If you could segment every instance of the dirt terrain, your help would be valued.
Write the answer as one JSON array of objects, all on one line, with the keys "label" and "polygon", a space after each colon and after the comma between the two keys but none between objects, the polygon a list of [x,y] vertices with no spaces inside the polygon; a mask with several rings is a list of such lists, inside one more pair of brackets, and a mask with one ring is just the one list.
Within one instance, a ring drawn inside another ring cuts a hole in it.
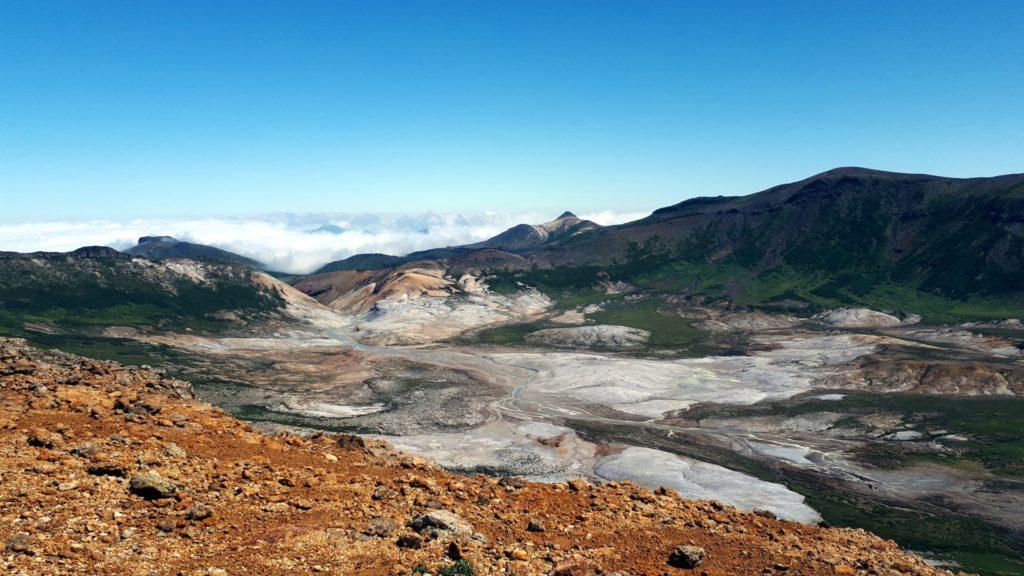
[{"label": "dirt terrain", "polygon": [[774,519],[770,514],[743,513],[713,501],[687,501],[668,490],[651,491],[626,482],[595,485],[580,481],[539,485],[517,479],[456,475],[379,443],[350,436],[269,436],[193,398],[189,385],[153,371],[30,348],[21,340],[3,339],[0,346],[0,541],[4,547],[0,568],[6,574],[260,575],[281,574],[633,574],[943,574],[895,545],[861,530],[825,528]]}]

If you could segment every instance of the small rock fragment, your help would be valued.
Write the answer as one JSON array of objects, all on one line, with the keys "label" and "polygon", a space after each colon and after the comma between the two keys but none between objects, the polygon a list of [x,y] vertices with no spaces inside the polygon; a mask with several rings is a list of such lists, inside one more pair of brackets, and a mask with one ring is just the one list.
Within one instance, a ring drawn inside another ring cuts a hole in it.
[{"label": "small rock fragment", "polygon": [[362,531],[362,533],[372,536],[379,537],[386,537],[399,528],[399,524],[389,517],[378,516],[369,520]]},{"label": "small rock fragment", "polygon": [[196,504],[187,509],[184,514],[186,519],[194,521],[200,521],[212,516],[213,512],[209,507],[200,504]]},{"label": "small rock fragment", "polygon": [[8,539],[7,544],[7,549],[12,552],[20,554],[31,554],[31,548],[35,543],[35,539],[31,535],[25,534],[15,534]]},{"label": "small rock fragment", "polygon": [[399,536],[396,543],[400,548],[417,549],[421,547],[423,543],[423,538],[415,534],[404,534]]}]

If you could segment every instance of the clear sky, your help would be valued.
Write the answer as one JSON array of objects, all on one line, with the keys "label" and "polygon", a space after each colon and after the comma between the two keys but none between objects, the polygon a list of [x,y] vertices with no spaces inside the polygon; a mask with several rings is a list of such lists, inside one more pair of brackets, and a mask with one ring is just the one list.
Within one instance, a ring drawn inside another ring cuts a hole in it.
[{"label": "clear sky", "polygon": [[513,1],[204,2],[0,1],[0,220],[187,216],[319,211],[648,210],[697,195],[744,194],[842,165],[961,176],[1024,172],[1024,1],[801,2]]}]

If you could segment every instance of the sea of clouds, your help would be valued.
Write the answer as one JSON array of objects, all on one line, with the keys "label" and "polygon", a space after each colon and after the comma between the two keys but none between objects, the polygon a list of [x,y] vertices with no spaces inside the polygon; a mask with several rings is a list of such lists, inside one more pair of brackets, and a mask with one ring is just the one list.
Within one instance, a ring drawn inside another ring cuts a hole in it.
[{"label": "sea of clouds", "polygon": [[[545,222],[552,218],[551,214],[486,212],[477,214],[354,214],[332,213],[282,214],[242,217],[164,219],[154,218],[125,220],[61,221],[0,224],[0,251],[30,252],[37,251],[68,251],[84,246],[100,245],[123,249],[135,245],[140,236],[167,235],[185,241],[210,245],[258,260],[272,270],[296,273],[308,273],[328,262],[360,253],[376,252],[397,255],[425,249],[470,243],[487,239],[516,224]],[[626,213],[604,211],[578,215],[604,225],[621,223],[644,217],[647,213]]]}]

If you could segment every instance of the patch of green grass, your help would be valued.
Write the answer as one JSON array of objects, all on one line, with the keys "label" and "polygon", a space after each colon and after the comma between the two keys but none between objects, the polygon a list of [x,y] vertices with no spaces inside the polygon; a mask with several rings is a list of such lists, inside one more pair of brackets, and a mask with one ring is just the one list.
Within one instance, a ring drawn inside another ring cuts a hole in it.
[{"label": "patch of green grass", "polygon": [[891,538],[907,549],[934,554],[940,560],[955,563],[967,571],[976,571],[986,576],[1024,575],[1024,550],[1005,530],[977,519],[953,515],[942,516],[867,500],[857,495],[820,487],[804,482],[791,480],[787,486],[805,496],[807,504],[819,512],[826,521],[833,525],[865,528],[884,538]]},{"label": "patch of green grass", "polygon": [[742,267],[730,262],[710,263],[695,263],[684,260],[679,260],[639,274],[629,280],[637,286],[648,290],[668,292],[683,292],[716,296],[721,295],[728,285],[743,277],[748,272]]},{"label": "patch of green grass", "polygon": [[563,296],[555,303],[554,308],[562,310],[568,310],[580,307],[584,307],[592,304],[596,304],[621,300],[626,295],[623,293],[613,294],[609,294],[603,291],[590,291],[588,292],[571,293]]},{"label": "patch of green grass", "polygon": [[649,342],[651,346],[670,347],[677,347],[691,344],[702,337],[703,332],[692,326],[692,321],[659,309],[660,301],[652,298],[643,301],[610,305],[606,310],[587,315],[588,318],[600,324],[621,325],[649,331],[651,335]]},{"label": "patch of green grass", "polygon": [[439,572],[441,576],[473,576],[474,570],[471,564],[465,559],[461,559],[454,562],[454,563],[443,568]]},{"label": "patch of green grass", "polygon": [[32,334],[28,336],[30,344],[42,348],[56,348],[64,352],[70,353],[97,359],[116,361],[125,365],[142,365],[159,366],[165,363],[168,355],[174,353],[169,347],[146,344],[135,341],[115,338],[93,337],[85,337],[69,335]]},{"label": "patch of green grass", "polygon": [[223,266],[206,268],[202,283],[171,273],[157,273],[138,267],[130,258],[113,257],[81,259],[59,254],[42,257],[43,263],[28,257],[13,257],[0,260],[0,323],[20,325],[26,322],[54,324],[72,331],[90,331],[103,326],[144,326],[175,330],[190,329],[215,332],[239,326],[238,322],[230,319],[234,314],[249,319],[265,316],[278,310],[284,305],[278,294],[253,281],[249,267]]},{"label": "patch of green grass", "polygon": [[477,332],[471,338],[478,342],[487,344],[500,345],[505,345],[522,344],[526,335],[538,330],[551,327],[550,323],[540,322],[528,322],[526,323],[509,323],[503,324]]}]

